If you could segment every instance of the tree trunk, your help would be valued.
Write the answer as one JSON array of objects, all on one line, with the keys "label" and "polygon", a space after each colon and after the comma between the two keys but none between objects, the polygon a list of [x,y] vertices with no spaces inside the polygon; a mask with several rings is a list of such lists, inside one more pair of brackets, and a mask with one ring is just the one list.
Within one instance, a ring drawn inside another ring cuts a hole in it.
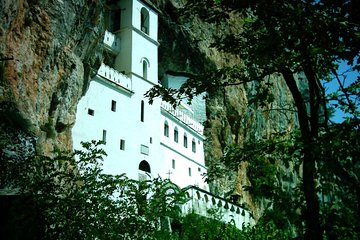
[{"label": "tree trunk", "polygon": [[293,97],[297,110],[303,146],[303,189],[305,197],[306,202],[306,206],[304,214],[304,218],[306,226],[305,239],[310,240],[315,240],[322,239],[322,231],[320,225],[320,212],[319,201],[316,193],[315,186],[315,182],[316,172],[315,163],[316,157],[313,151],[313,143],[314,137],[312,133],[308,115],[306,108],[305,102],[298,88],[292,72],[288,69],[284,69],[282,72],[286,83]]}]

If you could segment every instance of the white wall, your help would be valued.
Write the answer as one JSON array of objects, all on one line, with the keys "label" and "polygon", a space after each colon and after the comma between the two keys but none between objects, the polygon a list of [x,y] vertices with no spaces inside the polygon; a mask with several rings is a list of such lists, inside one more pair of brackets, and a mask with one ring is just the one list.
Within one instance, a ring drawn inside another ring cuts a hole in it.
[{"label": "white wall", "polygon": [[[207,170],[205,166],[204,157],[203,136],[190,129],[190,128],[179,121],[166,112],[162,110],[161,120],[159,123],[160,131],[161,151],[165,164],[165,172],[160,175],[169,178],[168,172],[171,171],[170,178],[173,182],[181,187],[185,187],[189,185],[196,185],[208,191],[208,185],[204,182],[203,175]],[[164,124],[166,120],[169,126],[169,137],[164,136]],[[175,142],[174,137],[174,132],[175,126],[178,130],[178,142]],[[196,148],[196,152],[192,152],[192,140],[195,139]],[[185,132],[187,137],[188,142],[187,149],[184,145],[184,136]],[[175,160],[175,170],[172,166],[172,160]],[[191,168],[191,176],[189,176],[189,168]]]},{"label": "white wall", "polygon": [[[115,174],[127,173],[129,177],[137,179],[138,169],[139,164],[143,159],[149,162],[153,175],[157,175],[162,164],[160,158],[158,142],[159,142],[159,135],[158,130],[153,126],[158,126],[158,122],[160,118],[160,114],[158,110],[160,107],[159,102],[155,102],[151,107],[145,102],[144,122],[140,122],[140,111],[142,96],[140,89],[132,96],[107,83],[106,80],[101,80],[96,78],[91,82],[87,93],[79,102],[78,106],[75,126],[73,128],[73,140],[75,149],[80,149],[80,141],[102,140],[103,129],[107,131],[106,142],[104,149],[108,154],[104,162],[104,173]],[[144,145],[149,147],[149,155],[140,154],[140,145]],[[111,111],[111,100],[116,101],[116,112]],[[120,139],[125,139],[125,150],[120,150]],[[94,109],[94,116],[88,115],[88,108]],[[149,144],[151,136],[153,144]]]},{"label": "white wall", "polygon": [[146,39],[140,34],[136,32],[132,32],[132,71],[140,76],[143,76],[143,65],[141,60],[145,57],[149,60],[150,66],[148,66],[148,77],[147,79],[157,85],[158,79],[158,50],[157,45],[151,42]]}]

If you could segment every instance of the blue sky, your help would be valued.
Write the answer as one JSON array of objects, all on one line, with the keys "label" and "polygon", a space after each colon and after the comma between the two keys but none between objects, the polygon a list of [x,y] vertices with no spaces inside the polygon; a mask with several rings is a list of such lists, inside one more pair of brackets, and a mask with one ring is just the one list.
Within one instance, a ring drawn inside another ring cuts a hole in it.
[{"label": "blue sky", "polygon": [[[339,65],[338,73],[340,77],[340,78],[343,83],[345,87],[352,83],[356,80],[359,75],[359,72],[355,71],[350,71],[348,70],[352,67],[345,62],[341,62]],[[336,79],[334,78],[331,82],[327,83],[324,84],[326,91],[327,94],[331,93],[335,91],[339,88],[339,85]],[[335,113],[331,120],[338,123],[343,121],[346,116],[340,109],[336,109]],[[345,77],[342,77],[341,74],[344,74]]]}]

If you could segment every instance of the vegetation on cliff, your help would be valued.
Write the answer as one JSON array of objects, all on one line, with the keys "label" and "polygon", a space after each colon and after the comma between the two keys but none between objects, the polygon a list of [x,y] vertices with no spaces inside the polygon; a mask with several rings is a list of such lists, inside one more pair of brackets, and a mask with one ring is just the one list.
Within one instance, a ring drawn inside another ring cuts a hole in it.
[{"label": "vegetation on cliff", "polygon": [[[269,89],[275,82],[267,76],[281,75],[291,93],[299,122],[299,136],[296,144],[300,151],[297,162],[301,167],[302,182],[300,189],[303,195],[298,195],[298,199],[304,198],[300,217],[305,223],[304,235],[305,239],[320,239],[324,236],[331,238],[335,236],[342,236],[342,230],[348,226],[345,222],[338,221],[339,226],[330,220],[330,215],[326,213],[327,199],[321,199],[322,188],[330,183],[335,184],[333,190],[325,194],[325,196],[336,194],[335,201],[331,201],[330,208],[340,208],[339,216],[351,212],[353,216],[357,216],[360,203],[355,182],[358,183],[358,159],[356,154],[359,149],[342,143],[350,141],[358,135],[359,127],[358,113],[359,87],[359,78],[346,89],[340,80],[340,94],[334,96],[340,106],[352,116],[340,126],[330,123],[326,96],[323,81],[331,81],[333,75],[338,79],[337,70],[339,61],[345,61],[356,71],[360,70],[359,50],[359,14],[356,1],[280,1],[210,1],[188,1],[183,13],[189,15],[196,14],[206,21],[214,24],[233,23],[234,19],[237,24],[228,32],[221,32],[212,44],[214,48],[240,57],[241,63],[234,66],[205,72],[191,79],[177,92],[168,92],[160,87],[149,92],[148,96],[164,95],[175,104],[176,99],[185,95],[191,97],[202,92],[254,82],[258,83],[254,93],[256,106],[260,108],[273,101],[274,96]],[[341,195],[350,190],[356,204],[347,205]],[[345,156],[339,157],[331,150],[335,146],[350,149]],[[359,226],[352,226],[349,238],[359,231]],[[333,152],[325,161],[323,152]],[[327,179],[328,171],[335,175],[334,179]],[[347,135],[341,129],[345,128],[353,134]],[[251,179],[253,192],[256,179]],[[335,131],[340,138],[331,138]],[[267,198],[267,191],[260,191]],[[296,232],[301,236],[304,231],[300,230]],[[337,178],[348,181],[340,183]],[[288,154],[284,152],[284,160]],[[345,192],[337,191],[342,188]]]}]

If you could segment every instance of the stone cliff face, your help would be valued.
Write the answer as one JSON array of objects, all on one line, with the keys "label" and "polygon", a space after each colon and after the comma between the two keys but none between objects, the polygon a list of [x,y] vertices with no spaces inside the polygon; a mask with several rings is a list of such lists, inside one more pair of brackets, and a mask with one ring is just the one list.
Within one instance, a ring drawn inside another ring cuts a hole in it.
[{"label": "stone cliff face", "polygon": [[[242,146],[245,141],[253,139],[269,138],[272,133],[283,132],[289,132],[296,126],[296,117],[293,109],[292,98],[281,76],[271,76],[269,81],[274,82],[271,91],[274,95],[276,100],[262,108],[254,104],[248,104],[255,87],[255,83],[249,83],[245,85],[228,87],[209,94],[207,101],[207,120],[205,124],[206,144],[206,159],[208,166],[218,162],[223,156],[226,146],[233,144]],[[197,13],[185,16],[182,14],[187,1],[175,0],[156,0],[156,4],[162,11],[159,21],[160,26],[159,71],[159,78],[167,71],[174,71],[200,74],[208,69],[225,67],[239,64],[241,60],[236,56],[227,54],[210,47],[215,35],[220,31],[227,31],[227,29],[236,27],[238,19],[231,19],[222,26],[217,26],[202,21]],[[253,211],[255,218],[259,217],[262,211],[261,207],[243,187],[250,184],[247,174],[247,165],[244,161],[239,167],[237,172],[228,171],[229,174],[218,179],[212,183],[212,191],[229,198],[231,194],[239,194],[242,198],[240,202],[244,204]]]},{"label": "stone cliff face", "polygon": [[76,105],[85,88],[89,79],[100,63],[101,48],[99,44],[102,42],[103,26],[102,21],[103,1],[65,0],[1,0],[0,14],[2,19],[0,27],[0,99],[1,127],[0,134],[2,139],[9,138],[9,134],[18,137],[10,137],[10,144],[5,141],[1,141],[2,156],[7,158],[10,152],[15,153],[23,147],[24,134],[31,140],[24,142],[31,143],[32,153],[49,155],[54,148],[66,150],[71,149],[71,126],[74,125]]}]

